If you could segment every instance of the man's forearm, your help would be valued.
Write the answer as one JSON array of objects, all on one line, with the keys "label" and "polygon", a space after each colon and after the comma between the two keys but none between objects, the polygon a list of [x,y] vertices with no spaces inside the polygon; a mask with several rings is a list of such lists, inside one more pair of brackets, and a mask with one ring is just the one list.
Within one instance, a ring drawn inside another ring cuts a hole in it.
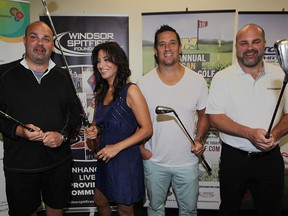
[{"label": "man's forearm", "polygon": [[276,126],[272,129],[271,133],[272,133],[276,141],[277,140],[278,140],[284,136],[288,133],[288,114],[284,114],[286,115],[283,115],[281,119]]}]

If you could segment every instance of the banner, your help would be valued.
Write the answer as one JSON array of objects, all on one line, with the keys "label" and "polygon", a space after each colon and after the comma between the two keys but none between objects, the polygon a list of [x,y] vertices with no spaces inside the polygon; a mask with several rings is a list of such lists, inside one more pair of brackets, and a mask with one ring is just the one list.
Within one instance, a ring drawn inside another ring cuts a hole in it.
[{"label": "banner", "polygon": [[[234,24],[235,10],[227,11],[213,11],[191,12],[157,13],[142,13],[142,30],[143,62],[143,76],[155,67],[154,55],[153,51],[154,35],[156,31],[161,25],[166,24],[174,28],[179,34],[181,38],[182,48],[182,53],[180,60],[183,65],[202,75],[209,85],[214,74],[232,64],[232,57],[234,34]],[[203,166],[200,164],[200,177],[198,203],[198,209],[218,209],[220,202],[218,175],[218,162],[221,149],[220,140],[217,131],[212,128],[209,132],[205,144],[206,148],[205,157],[212,169],[212,175],[208,175]],[[177,207],[176,199],[172,190],[170,190],[167,197],[166,207]]]},{"label": "banner", "polygon": [[[23,37],[25,33],[25,30],[30,21],[30,8],[29,1],[25,1],[1,0],[0,3],[0,46],[1,50],[0,55],[0,64],[9,63],[7,62],[13,61],[22,57],[22,54],[24,54]],[[5,52],[2,51],[5,50]]]},{"label": "banner", "polygon": [[[288,16],[288,12],[239,12],[238,23],[238,29],[249,23],[254,23],[262,27],[265,32],[266,44],[264,57],[265,61],[279,66],[274,48],[274,43],[278,40],[284,39],[288,39],[288,22],[287,24]],[[283,205],[283,209],[288,210],[288,144],[287,146],[288,141],[288,137],[286,136],[282,138],[280,143],[281,151],[285,164],[285,183]],[[242,206],[245,209],[249,209],[253,208],[252,198],[248,193],[244,198]],[[267,131],[269,126],[267,125]],[[272,112],[271,117],[272,119]]]},{"label": "banner", "polygon": [[[67,61],[72,80],[81,102],[90,122],[92,122],[94,113],[93,92],[95,85],[95,78],[93,75],[93,69],[91,63],[91,53],[95,46],[106,41],[116,41],[121,46],[128,56],[128,22],[128,16],[71,16],[51,16],[58,38],[59,44],[55,41],[55,46],[52,60],[59,66],[66,67],[59,45],[61,46],[64,54]],[[71,139],[71,147],[73,155],[74,165],[72,170],[73,174],[73,180],[71,193],[72,197],[66,212],[95,212],[96,210],[93,199],[95,184],[96,163],[97,163],[93,149],[93,145],[86,139],[82,128],[79,134]],[[51,26],[47,16],[40,16],[40,20],[44,21]]]},{"label": "banner", "polygon": [[288,23],[286,22],[288,18],[288,13],[286,12],[241,12],[240,10],[238,20],[238,29],[249,23],[254,23],[260,26],[264,29],[265,33],[266,41],[265,54],[264,59],[265,57],[265,61],[278,65],[277,59],[274,50],[274,44],[277,40],[282,39],[288,39]]},{"label": "banner", "polygon": [[[29,1],[0,0],[0,5],[0,51],[0,64],[4,64],[21,58],[25,51],[23,43],[23,37],[25,33],[25,30],[30,21],[30,8]],[[4,216],[8,215],[8,205],[6,197],[5,186],[5,179],[3,169],[3,139],[0,133],[0,215]]]}]

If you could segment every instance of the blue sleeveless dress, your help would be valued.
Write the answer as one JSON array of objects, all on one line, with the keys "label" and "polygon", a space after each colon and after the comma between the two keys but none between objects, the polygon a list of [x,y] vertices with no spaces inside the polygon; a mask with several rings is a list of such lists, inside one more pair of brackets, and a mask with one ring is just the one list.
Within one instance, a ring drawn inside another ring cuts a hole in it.
[{"label": "blue sleeveless dress", "polygon": [[[120,152],[106,164],[101,160],[97,160],[96,184],[96,188],[102,192],[110,202],[114,202],[119,204],[130,205],[143,199],[145,193],[144,186],[143,166],[139,148],[139,145],[136,144]],[[101,149],[107,145],[112,145],[129,137],[134,134],[138,126],[138,123],[132,111],[128,106],[126,102],[127,90],[132,83],[128,83],[120,93],[120,97],[108,105],[103,105],[103,101],[99,101],[96,107],[95,119],[97,124],[102,130],[101,132],[99,148]]]}]

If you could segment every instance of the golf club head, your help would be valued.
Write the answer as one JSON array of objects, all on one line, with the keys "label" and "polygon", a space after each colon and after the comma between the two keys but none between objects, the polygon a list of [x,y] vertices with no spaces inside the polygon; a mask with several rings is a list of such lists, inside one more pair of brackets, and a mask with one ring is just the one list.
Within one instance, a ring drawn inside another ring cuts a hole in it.
[{"label": "golf club head", "polygon": [[173,109],[169,107],[161,106],[157,106],[155,110],[156,114],[162,114],[174,112],[174,109]]},{"label": "golf club head", "polygon": [[283,39],[275,42],[274,47],[277,58],[280,66],[284,72],[285,74],[285,79],[287,83],[288,73],[288,41],[287,39]]}]

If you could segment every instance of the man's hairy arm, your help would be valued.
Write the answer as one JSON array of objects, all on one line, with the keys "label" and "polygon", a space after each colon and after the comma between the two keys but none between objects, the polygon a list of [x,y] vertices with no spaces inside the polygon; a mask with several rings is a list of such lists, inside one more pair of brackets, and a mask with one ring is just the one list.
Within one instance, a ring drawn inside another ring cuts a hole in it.
[{"label": "man's hairy arm", "polygon": [[266,133],[266,129],[256,128],[251,128],[244,125],[242,125],[234,121],[230,118],[224,114],[210,114],[208,115],[211,126],[217,128],[219,131],[227,134],[230,135],[247,139],[257,148],[261,150],[267,151],[268,150],[275,145],[275,139],[272,133],[268,139],[265,138]]}]

